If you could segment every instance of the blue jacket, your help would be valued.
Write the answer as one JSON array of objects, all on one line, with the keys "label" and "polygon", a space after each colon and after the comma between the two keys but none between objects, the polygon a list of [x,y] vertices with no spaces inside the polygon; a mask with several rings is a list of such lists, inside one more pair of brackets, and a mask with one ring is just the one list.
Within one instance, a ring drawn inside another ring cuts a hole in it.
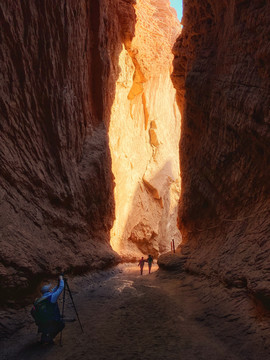
[{"label": "blue jacket", "polygon": [[43,294],[42,299],[44,299],[50,296],[51,297],[50,300],[51,303],[56,303],[58,299],[58,298],[62,292],[64,288],[64,280],[61,279],[59,283],[59,285],[52,289],[52,291],[47,292]]},{"label": "blue jacket", "polygon": [[51,291],[44,293],[40,301],[47,299],[48,303],[49,303],[47,307],[48,307],[48,313],[49,317],[48,320],[52,320],[59,321],[61,320],[61,317],[59,307],[57,303],[58,298],[62,292],[64,288],[64,280],[61,279],[58,286],[57,286]]}]

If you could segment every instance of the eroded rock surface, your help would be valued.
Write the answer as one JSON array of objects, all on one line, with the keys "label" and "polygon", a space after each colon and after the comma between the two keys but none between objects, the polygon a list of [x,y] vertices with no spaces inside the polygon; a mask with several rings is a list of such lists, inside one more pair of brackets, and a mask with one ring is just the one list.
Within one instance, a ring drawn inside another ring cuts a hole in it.
[{"label": "eroded rock surface", "polygon": [[116,257],[109,244],[110,231],[114,217],[113,181],[107,131],[115,90],[115,82],[119,74],[118,61],[122,39],[131,39],[134,32],[135,16],[133,0],[69,1],[4,1],[0,5],[0,16],[2,33],[0,50],[1,64],[0,181],[0,209],[1,263],[0,267],[1,283],[1,298],[12,297],[35,285],[43,276],[70,269],[77,271],[103,267],[114,262]]},{"label": "eroded rock surface", "polygon": [[270,171],[270,90],[270,42],[269,38],[270,22],[270,3],[266,1],[208,1],[190,0],[184,2],[183,31],[174,48],[175,57],[174,64],[173,81],[178,93],[178,100],[183,113],[181,149],[180,149],[182,184],[182,192],[180,204],[180,227],[186,246],[183,251],[188,255],[187,269],[209,275],[216,275],[227,284],[245,284],[253,292],[263,297],[269,297],[270,279],[269,255],[270,251],[270,223],[269,219],[270,201],[269,175]]},{"label": "eroded rock surface", "polygon": [[111,234],[111,242],[114,249],[121,254],[124,259],[131,259],[149,253],[156,255],[170,249],[170,241],[173,237],[177,245],[182,239],[176,225],[178,204],[180,189],[180,176],[178,147],[180,135],[180,115],[175,98],[175,90],[171,82],[170,75],[173,57],[171,49],[181,29],[175,10],[171,8],[168,0],[138,0],[135,6],[137,19],[134,39],[124,39],[124,45],[119,58],[120,71],[116,86],[116,94],[113,106],[109,132],[113,169],[115,180],[116,219]]}]

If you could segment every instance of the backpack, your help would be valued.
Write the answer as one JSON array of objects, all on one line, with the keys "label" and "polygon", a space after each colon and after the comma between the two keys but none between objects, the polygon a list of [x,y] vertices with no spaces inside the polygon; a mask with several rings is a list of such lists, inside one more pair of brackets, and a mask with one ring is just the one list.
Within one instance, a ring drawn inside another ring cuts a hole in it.
[{"label": "backpack", "polygon": [[54,319],[55,311],[55,304],[52,304],[50,300],[50,296],[47,296],[49,297],[36,299],[31,310],[31,314],[35,321],[36,325],[40,324],[45,323]]}]

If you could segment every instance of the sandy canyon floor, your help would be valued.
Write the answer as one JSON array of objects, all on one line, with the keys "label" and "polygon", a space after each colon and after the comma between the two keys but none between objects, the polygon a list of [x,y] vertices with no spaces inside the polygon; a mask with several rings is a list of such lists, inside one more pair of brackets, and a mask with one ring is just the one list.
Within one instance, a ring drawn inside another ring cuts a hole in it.
[{"label": "sandy canyon floor", "polygon": [[[152,274],[148,275],[145,266],[144,275],[140,276],[138,267],[134,265],[120,265],[116,269],[68,280],[85,332],[81,332],[78,322],[67,323],[63,335],[63,346],[59,346],[59,334],[55,341],[55,345],[42,346],[37,343],[36,326],[28,319],[24,327],[7,340],[1,342],[1,360],[55,360],[112,360],[150,359],[161,360],[228,360],[241,359],[245,360],[270,359],[270,315],[262,310],[243,289],[229,289],[212,281],[183,273],[170,273],[158,270],[156,265]],[[74,317],[73,307],[67,297],[66,313],[68,318]]]}]

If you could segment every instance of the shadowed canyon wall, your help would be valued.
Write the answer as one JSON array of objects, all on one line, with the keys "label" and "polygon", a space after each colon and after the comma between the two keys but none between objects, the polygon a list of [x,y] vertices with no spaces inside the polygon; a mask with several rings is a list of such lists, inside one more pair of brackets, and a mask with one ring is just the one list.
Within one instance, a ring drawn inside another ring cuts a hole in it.
[{"label": "shadowed canyon wall", "polygon": [[[113,264],[121,259],[110,247],[110,230],[114,249],[127,258],[150,252],[156,255],[168,249],[172,236],[178,244],[182,238],[176,226],[180,184],[178,146],[180,135],[180,114],[175,100],[176,94],[170,79],[173,57],[171,49],[180,31],[180,24],[168,0],[105,0],[47,1],[0,2],[0,17],[3,28],[0,53],[1,59],[0,187],[1,289],[4,299],[10,299],[32,290],[45,277],[64,271],[80,272]],[[116,187],[114,194],[114,176]]]},{"label": "shadowed canyon wall", "polygon": [[270,297],[270,268],[269,264],[270,248],[270,184],[269,180],[270,170],[270,46],[270,2],[263,0],[249,1],[185,0],[184,5],[183,30],[174,47],[174,71],[172,77],[178,96],[178,101],[183,113],[180,150],[182,185],[179,219],[184,245],[181,251],[188,256],[186,266],[188,270],[209,275],[215,274],[224,282],[233,286],[246,286],[254,293],[263,299]]},{"label": "shadowed canyon wall", "polygon": [[137,18],[134,39],[125,39],[119,59],[120,73],[117,80],[115,100],[112,107],[109,135],[115,185],[116,219],[111,234],[111,243],[114,249],[125,259],[131,260],[145,254],[157,255],[170,249],[170,242],[173,237],[177,245],[182,240],[177,225],[178,204],[180,193],[179,147],[180,131],[180,114],[176,101],[175,90],[170,79],[173,57],[171,49],[181,29],[175,10],[171,8],[169,0],[136,0],[135,9]]},{"label": "shadowed canyon wall", "polygon": [[107,134],[111,108],[115,93],[115,83],[119,73],[118,57],[122,47],[122,39],[131,40],[134,32],[135,14],[132,0],[32,1],[11,1],[3,0],[0,5],[1,35],[1,84],[0,159],[0,208],[1,264],[0,269],[2,298],[13,297],[35,286],[42,277],[58,273],[60,269],[78,271],[103,267],[114,262],[117,256],[109,245],[110,231],[114,218],[113,177],[111,171],[111,160]]}]

